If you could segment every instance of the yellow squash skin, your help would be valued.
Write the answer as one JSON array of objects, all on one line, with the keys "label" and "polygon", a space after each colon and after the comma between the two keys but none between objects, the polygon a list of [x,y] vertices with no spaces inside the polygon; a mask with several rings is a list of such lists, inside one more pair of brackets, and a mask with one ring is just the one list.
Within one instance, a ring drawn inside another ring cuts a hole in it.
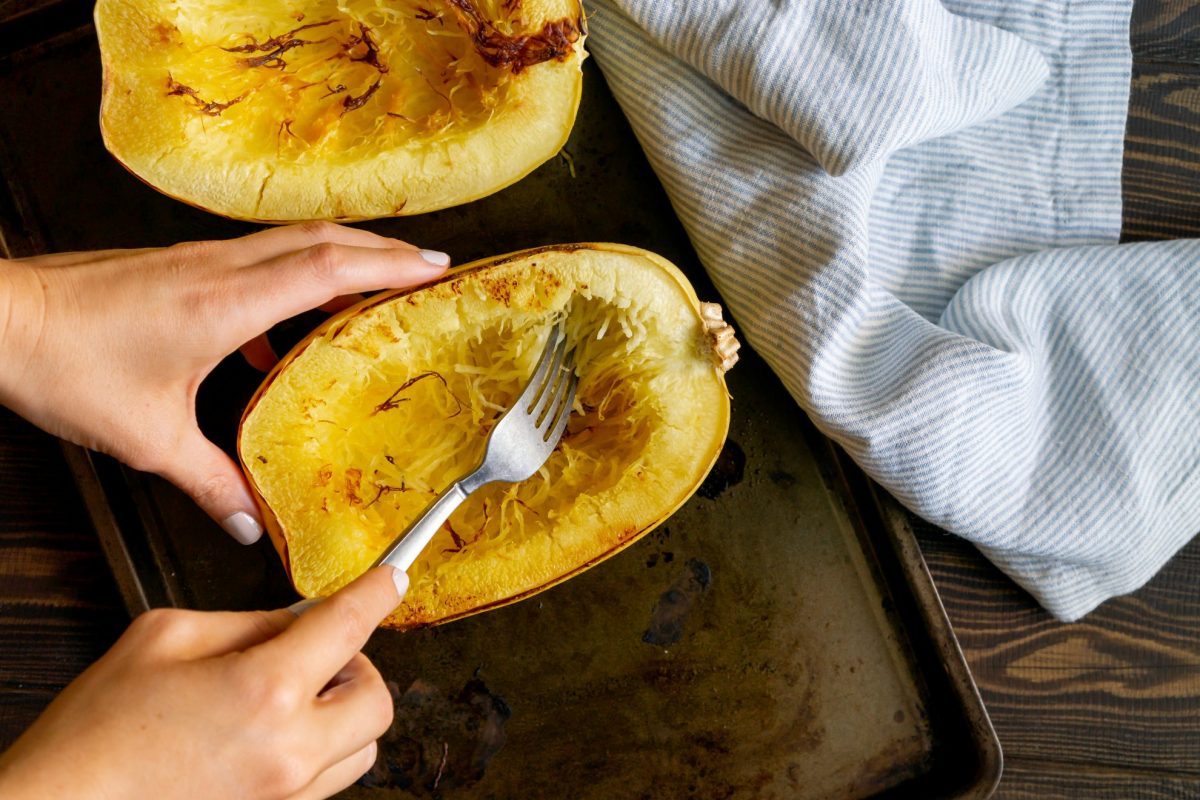
[{"label": "yellow squash skin", "polygon": [[411,586],[406,600],[384,624],[401,629],[433,625],[511,603],[561,582],[627,547],[667,518],[696,490],[719,454],[729,424],[729,400],[712,330],[690,285],[673,265],[652,253],[611,243],[539,248],[465,265],[429,287],[380,294],[330,319],[283,358],[249,403],[238,434],[239,456],[263,512],[268,531],[299,593],[309,597],[327,595],[360,574],[437,493],[479,461],[493,422],[521,391],[551,323],[569,310],[568,334],[577,345],[580,385],[568,431],[540,474],[520,484],[487,486],[464,503],[409,571]]},{"label": "yellow squash skin", "polygon": [[422,213],[475,200],[516,182],[562,149],[573,124],[581,95],[585,24],[579,0],[125,0],[98,0],[94,16],[104,69],[100,126],[107,149],[132,173],[165,194],[219,215],[252,221],[353,220]]}]

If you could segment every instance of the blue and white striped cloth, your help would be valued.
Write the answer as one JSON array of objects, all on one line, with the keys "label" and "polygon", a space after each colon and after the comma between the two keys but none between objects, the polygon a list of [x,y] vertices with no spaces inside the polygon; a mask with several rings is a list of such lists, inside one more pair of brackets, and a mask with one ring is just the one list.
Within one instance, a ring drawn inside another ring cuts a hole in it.
[{"label": "blue and white striped cloth", "polygon": [[714,280],[748,341],[771,363],[799,404],[871,474],[916,513],[968,539],[1061,619],[1078,619],[1105,599],[1140,587],[1200,526],[1200,243],[1180,242],[1114,247],[1120,230],[1120,171],[1130,72],[1129,0],[754,0],[591,0],[589,44]]}]

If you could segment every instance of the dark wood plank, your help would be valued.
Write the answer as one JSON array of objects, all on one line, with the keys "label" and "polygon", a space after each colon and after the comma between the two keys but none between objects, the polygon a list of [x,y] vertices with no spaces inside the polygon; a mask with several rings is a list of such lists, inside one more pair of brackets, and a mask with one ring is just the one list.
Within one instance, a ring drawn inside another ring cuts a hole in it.
[{"label": "dark wood plank", "polygon": [[1200,8],[1194,0],[1136,0],[1130,26],[1131,45],[1135,61],[1144,64],[1200,64],[1200,50],[1196,49],[1200,41]]},{"label": "dark wood plank", "polygon": [[111,644],[128,620],[116,594],[114,584],[54,439],[0,408],[0,749],[8,745],[32,720],[50,699]]},{"label": "dark wood plank", "polygon": [[1190,777],[1178,777],[1151,771],[1127,771],[1094,769],[1082,772],[1074,765],[1065,765],[1050,761],[1016,761],[1006,765],[1005,778],[994,800],[1192,800],[1200,795],[1200,781]]},{"label": "dark wood plank", "polygon": [[1155,769],[1200,777],[1200,636],[1200,606],[1195,588],[1200,580],[1200,542],[1194,542],[1136,595],[1111,601],[1073,626],[1057,623],[1022,591],[964,542],[926,528],[919,534],[924,553],[1011,764],[1022,759],[1049,758],[1081,768]]},{"label": "dark wood plank", "polygon": [[[1125,205],[1124,238],[1128,240],[1196,237],[1200,232],[1200,135],[1200,65],[1137,63],[1132,78],[1130,112],[1127,126],[1125,167],[1123,176]],[[1193,49],[1200,55],[1200,42]]]},{"label": "dark wood plank", "polygon": [[1124,238],[1128,240],[1194,237],[1200,234],[1200,95],[1200,4],[1194,0],[1138,0],[1131,22],[1131,42],[1134,54],[1124,165]]}]

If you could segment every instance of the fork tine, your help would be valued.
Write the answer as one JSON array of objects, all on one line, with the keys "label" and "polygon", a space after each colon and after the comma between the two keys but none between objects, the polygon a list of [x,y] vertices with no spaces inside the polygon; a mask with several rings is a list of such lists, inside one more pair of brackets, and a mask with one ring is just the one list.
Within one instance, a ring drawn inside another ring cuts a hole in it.
[{"label": "fork tine", "polygon": [[566,349],[566,341],[565,336],[557,349],[556,347],[555,357],[550,367],[550,371],[545,378],[545,392],[541,393],[536,402],[537,410],[530,410],[536,428],[541,429],[549,411],[561,390],[560,386],[564,381],[564,375],[563,366],[568,353]]},{"label": "fork tine", "polygon": [[568,349],[565,325],[561,320],[554,325],[527,385],[515,403],[499,417],[488,436],[483,459],[474,469],[461,477],[440,494],[377,559],[375,565],[390,564],[406,570],[416,560],[454,510],[470,495],[482,486],[498,481],[513,482],[527,479],[542,467],[561,439],[570,417],[579,379],[575,371],[576,349]]},{"label": "fork tine", "polygon": [[555,381],[552,393],[545,401],[539,409],[535,425],[539,432],[551,429],[559,414],[561,407],[562,398],[566,395],[570,382],[575,377],[574,368],[575,348],[567,352],[559,366],[559,373]]},{"label": "fork tine", "polygon": [[553,355],[565,339],[563,324],[561,320],[552,327],[545,345],[534,370],[514,407],[525,407],[526,413],[530,413],[540,394],[546,382],[547,368],[552,359]]},{"label": "fork tine", "polygon": [[536,419],[540,417],[546,403],[553,392],[558,376],[563,355],[567,346],[565,334],[557,341],[544,372],[540,377],[540,383],[536,391],[527,404],[525,412]]},{"label": "fork tine", "polygon": [[559,398],[551,418],[553,422],[547,425],[547,429],[542,441],[556,444],[561,438],[571,414],[574,399],[579,380],[578,376],[574,370],[574,351],[572,351],[569,358],[570,363],[567,373],[567,380],[565,389]]}]

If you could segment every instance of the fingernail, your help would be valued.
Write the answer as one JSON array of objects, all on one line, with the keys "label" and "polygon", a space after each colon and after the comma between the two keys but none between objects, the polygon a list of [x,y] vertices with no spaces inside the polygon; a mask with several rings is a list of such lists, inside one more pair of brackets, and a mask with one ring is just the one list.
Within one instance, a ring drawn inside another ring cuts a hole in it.
[{"label": "fingernail", "polygon": [[225,518],[222,523],[223,528],[236,540],[243,545],[249,545],[255,543],[261,538],[263,531],[261,524],[247,512],[239,511]]},{"label": "fingernail", "polygon": [[397,592],[398,598],[402,600],[404,598],[409,587],[409,578],[405,572],[388,564],[388,568],[392,570],[392,578]]},{"label": "fingernail", "polygon": [[308,610],[315,606],[320,602],[321,598],[306,598],[295,603],[289,606],[287,610],[296,616],[299,617]]},{"label": "fingernail", "polygon": [[440,267],[445,267],[449,266],[451,260],[449,255],[443,252],[423,249],[418,251],[420,256],[429,264]]}]

